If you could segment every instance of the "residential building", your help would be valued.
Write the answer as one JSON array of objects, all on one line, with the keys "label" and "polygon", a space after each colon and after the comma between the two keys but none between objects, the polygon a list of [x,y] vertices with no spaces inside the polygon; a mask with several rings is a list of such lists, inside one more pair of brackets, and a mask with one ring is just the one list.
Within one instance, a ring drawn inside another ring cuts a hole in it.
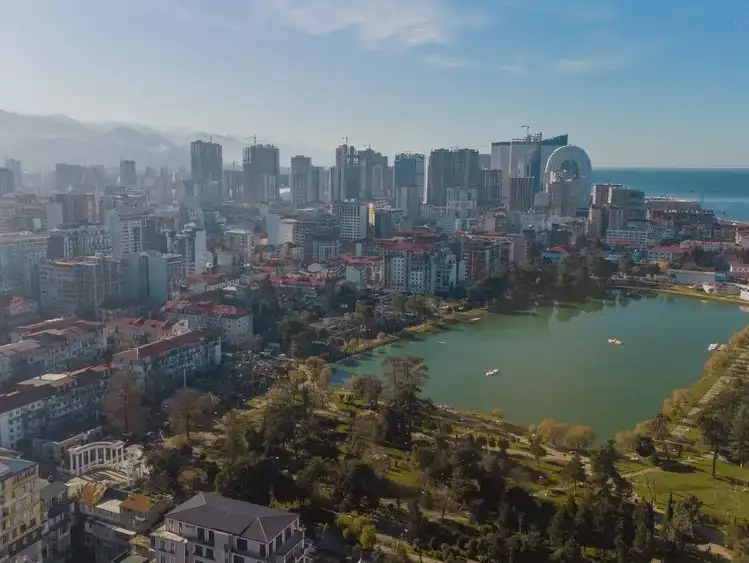
[{"label": "residential building", "polygon": [[542,133],[533,134],[529,133],[524,137],[506,141],[492,142],[491,149],[490,168],[494,170],[502,170],[504,180],[502,197],[504,201],[509,201],[509,178],[524,177],[533,178],[533,188],[534,194],[543,190],[544,168],[550,156],[557,149],[570,143],[567,133],[556,137],[544,138]]},{"label": "residential building", "polygon": [[478,201],[476,190],[456,187],[447,188],[446,199],[446,209],[448,218],[465,218],[472,217],[476,214]]},{"label": "residential building", "polygon": [[172,498],[125,491],[96,482],[87,482],[80,487],[80,493],[76,502],[83,528],[85,546],[93,553],[96,563],[109,563],[123,553],[130,550],[130,542],[138,535],[146,534],[172,505]]},{"label": "residential building", "polygon": [[47,228],[52,229],[57,228],[63,225],[70,225],[82,223],[93,224],[98,223],[100,219],[97,208],[97,204],[96,195],[92,193],[81,193],[71,192],[69,193],[55,194],[50,196],[45,206],[45,219]]},{"label": "residential building", "polygon": [[333,204],[333,214],[337,217],[340,224],[340,239],[346,241],[357,241],[367,238],[368,214],[368,205],[357,200],[345,200]]},{"label": "residential building", "polygon": [[676,245],[672,246],[658,246],[648,249],[647,255],[649,260],[655,262],[671,262],[680,258],[687,252],[683,247]]},{"label": "residential building", "polygon": [[[38,328],[24,333],[20,340],[0,347],[0,387],[47,373],[58,373],[89,364],[100,359],[107,349],[107,342],[103,323],[97,323],[74,319],[64,319],[65,324],[60,320],[50,323],[37,323]],[[62,325],[61,329],[54,325]]]},{"label": "residential building", "polygon": [[23,171],[23,167],[21,162],[12,158],[5,158],[5,168],[11,171],[13,175],[14,183],[14,189],[19,190],[24,184]]},{"label": "residential building", "polygon": [[504,203],[502,200],[502,170],[482,169],[481,174],[482,180],[478,192],[478,204],[483,208],[489,208],[498,207]]},{"label": "residential building", "polygon": [[107,227],[112,238],[112,253],[115,258],[121,259],[132,253],[156,249],[156,240],[154,218],[137,210],[133,211],[124,211],[112,209],[105,212],[103,224]]},{"label": "residential building", "polygon": [[302,207],[317,200],[317,195],[315,191],[315,186],[313,182],[313,168],[311,158],[304,156],[298,155],[291,158],[290,186],[292,203],[297,207]]},{"label": "residential building", "polygon": [[202,273],[206,267],[212,267],[213,257],[207,250],[206,233],[205,229],[194,226],[187,226],[179,233],[169,233],[167,237],[167,247],[170,253],[181,255],[183,257],[182,268],[182,277],[184,278],[196,273]]},{"label": "residential building", "polygon": [[375,256],[344,256],[345,270],[344,276],[345,281],[352,284],[359,290],[368,289],[378,287],[382,284],[383,274],[383,263],[382,258]]},{"label": "residential building", "polygon": [[311,563],[314,546],[305,536],[305,531],[297,514],[231,499],[212,493],[198,493],[194,497],[178,506],[166,514],[164,525],[151,534],[153,548],[156,553],[157,563],[186,563],[194,561],[224,563],[251,563],[257,561],[277,563]]},{"label": "residential building", "polygon": [[421,206],[423,202],[423,187],[417,186],[395,186],[395,202],[396,208],[403,211],[403,216],[411,221],[412,225],[420,223],[421,217]]},{"label": "residential building", "polygon": [[168,301],[163,309],[164,313],[174,322],[182,320],[187,322],[187,328],[191,330],[200,329],[212,329],[220,332],[222,341],[233,346],[240,346],[250,341],[253,334],[253,318],[252,313],[239,307],[220,305],[212,301],[183,301]]},{"label": "residential building", "polygon": [[47,235],[22,232],[0,235],[0,289],[7,291],[20,296],[32,296],[38,293],[39,273],[39,264],[46,258],[47,248]]},{"label": "residential building", "polygon": [[242,191],[244,183],[244,174],[242,169],[230,168],[232,169],[223,169],[223,176],[222,187],[224,194],[224,201],[230,201],[235,200],[238,198]]},{"label": "residential building", "polygon": [[80,224],[63,226],[49,230],[49,235],[47,255],[47,259],[66,259],[89,256],[97,254],[112,255],[112,239],[109,231],[104,225],[90,224]]},{"label": "residential building", "polygon": [[279,149],[273,145],[255,144],[244,149],[243,162],[243,169],[245,178],[243,200],[253,202],[268,202],[275,201],[279,198],[280,182],[280,164]]},{"label": "residential building", "polygon": [[106,322],[106,332],[108,340],[113,341],[116,348],[121,349],[129,349],[179,334],[187,330],[187,322],[183,323],[144,318],[120,317]]},{"label": "residential building", "polygon": [[40,563],[65,563],[71,543],[71,502],[68,495],[68,487],[64,482],[58,481],[48,482],[40,479],[41,483],[40,497],[43,525],[42,529]]},{"label": "residential building", "polygon": [[39,308],[39,304],[37,301],[20,297],[12,297],[4,308],[0,309],[0,313],[4,316],[9,327],[15,327],[21,324],[32,322],[38,318]]},{"label": "residential building", "polygon": [[0,539],[0,563],[22,563],[28,561],[38,562],[41,557],[43,523],[44,513],[40,499],[40,491],[42,482],[39,478],[37,463],[20,459],[0,457],[0,489],[2,493],[0,508],[2,512],[2,535]]},{"label": "residential building", "polygon": [[63,260],[49,260],[39,265],[40,304],[43,309],[68,315],[92,313],[107,299],[121,299],[120,274],[120,261],[114,258],[99,255]]},{"label": "residential building", "polygon": [[606,244],[613,246],[619,246],[634,247],[640,249],[646,249],[652,241],[654,244],[656,241],[651,239],[651,233],[646,230],[631,228],[633,229],[619,229],[607,228],[605,239]]},{"label": "residential building", "polygon": [[532,209],[534,201],[534,194],[533,178],[523,177],[513,177],[509,179],[509,211],[529,212]]},{"label": "residential building", "polygon": [[[191,143],[191,177],[192,181],[202,186],[204,195],[211,201],[223,201],[225,195],[223,184],[224,177],[222,147],[220,144],[211,141],[207,142],[198,140]],[[206,190],[216,190],[216,193],[211,193],[205,194]]]},{"label": "residential building", "polygon": [[14,176],[13,171],[7,168],[0,168],[0,195],[2,195],[14,193],[15,189],[15,180]]},{"label": "residential building", "polygon": [[425,155],[416,153],[403,153],[395,155],[393,168],[394,172],[394,178],[393,183],[397,194],[400,188],[407,187],[414,187],[419,194],[421,202],[423,199],[423,194],[425,187]]},{"label": "residential building", "polygon": [[303,258],[306,263],[324,263],[337,258],[340,248],[340,240],[333,234],[325,232],[316,232],[307,236],[303,253]]},{"label": "residential building", "polygon": [[434,293],[436,284],[435,275],[435,263],[432,245],[416,243],[400,240],[379,241],[379,253],[382,258],[383,266],[383,283],[385,288],[401,292],[424,293]]},{"label": "residential building", "polygon": [[120,162],[119,185],[129,188],[136,188],[138,185],[138,180],[136,166],[136,162],[133,160],[121,160]]},{"label": "residential building", "polygon": [[363,191],[363,179],[359,164],[359,153],[354,146],[345,144],[336,148],[335,166],[331,171],[331,196],[330,200],[332,204],[349,199],[359,199]]},{"label": "residential building", "polygon": [[146,392],[172,389],[191,379],[195,375],[205,373],[221,363],[221,338],[205,330],[191,330],[184,333],[114,354],[112,364],[115,368],[132,371],[139,379],[139,383]]},{"label": "residential building", "polygon": [[254,234],[252,230],[242,229],[229,229],[224,232],[223,241],[224,239],[224,247],[239,256],[243,264],[247,264],[251,261],[254,245]]},{"label": "residential building", "polygon": [[381,198],[385,196],[385,174],[388,167],[388,158],[377,151],[369,148],[358,151],[358,157],[357,161],[360,175],[360,192],[354,197],[367,202],[377,198]]},{"label": "residential building", "polygon": [[478,190],[482,177],[479,162],[479,154],[477,150],[471,149],[438,149],[432,151],[430,155],[427,194],[427,203],[440,207],[447,206],[447,189],[456,187],[471,190]]},{"label": "residential building", "polygon": [[163,253],[154,251],[131,253],[127,258],[122,293],[124,299],[134,302],[147,302],[153,304],[159,304],[173,298],[179,291],[179,284],[186,276],[183,256],[176,253]]},{"label": "residential building", "polygon": [[61,163],[57,163],[55,166],[55,186],[58,192],[65,192],[69,190],[69,188],[75,188],[83,186],[85,181],[86,173],[86,168],[80,165]]},{"label": "residential building", "polygon": [[65,373],[48,373],[16,383],[12,391],[0,394],[0,447],[15,448],[23,441],[42,435],[49,430],[65,424],[87,418],[97,411],[108,388],[108,382],[111,372],[107,366],[100,365]]}]

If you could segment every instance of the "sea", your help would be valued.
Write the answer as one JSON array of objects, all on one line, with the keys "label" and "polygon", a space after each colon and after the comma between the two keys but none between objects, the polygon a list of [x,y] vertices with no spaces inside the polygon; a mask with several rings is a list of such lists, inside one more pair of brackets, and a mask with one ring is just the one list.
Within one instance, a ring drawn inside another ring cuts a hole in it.
[{"label": "sea", "polygon": [[716,217],[749,223],[749,169],[669,169],[647,168],[624,168],[606,169],[600,168],[593,171],[594,182],[605,182],[624,185],[631,188],[643,190],[647,196],[666,196],[698,200],[702,202],[703,208],[715,210]]}]

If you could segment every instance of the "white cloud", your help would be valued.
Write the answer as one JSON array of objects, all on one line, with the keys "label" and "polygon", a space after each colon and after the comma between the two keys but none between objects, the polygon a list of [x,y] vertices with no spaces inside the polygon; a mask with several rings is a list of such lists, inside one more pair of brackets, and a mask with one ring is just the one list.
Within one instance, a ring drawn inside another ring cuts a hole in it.
[{"label": "white cloud", "polygon": [[412,47],[450,42],[460,30],[480,24],[479,18],[472,12],[454,10],[443,0],[256,0],[255,7],[258,13],[270,23],[274,23],[316,36],[326,36],[336,32],[347,31],[355,33],[363,43],[374,46],[389,42]]},{"label": "white cloud", "polygon": [[636,42],[623,41],[610,34],[598,33],[592,35],[584,44],[584,50],[586,54],[580,56],[559,58],[553,61],[554,68],[561,73],[572,74],[580,74],[602,72],[613,72],[639,63],[648,57],[653,55],[663,46],[658,42],[643,40]]},{"label": "white cloud", "polygon": [[421,57],[421,61],[430,66],[446,69],[451,69],[470,68],[479,66],[479,62],[472,60],[458,57],[454,57],[439,55],[428,55]]}]

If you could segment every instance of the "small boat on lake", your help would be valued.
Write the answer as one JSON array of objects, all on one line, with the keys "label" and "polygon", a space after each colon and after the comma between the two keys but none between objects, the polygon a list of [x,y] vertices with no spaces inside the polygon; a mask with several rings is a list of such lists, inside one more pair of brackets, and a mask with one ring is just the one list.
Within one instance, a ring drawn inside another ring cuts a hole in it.
[{"label": "small boat on lake", "polygon": [[499,373],[499,369],[495,368],[493,369],[487,369],[485,372],[485,376],[487,376],[488,377],[497,375]]},{"label": "small boat on lake", "polygon": [[714,343],[709,345],[707,350],[708,352],[712,352],[718,350],[720,346],[718,343]]},{"label": "small boat on lake", "polygon": [[609,338],[608,341],[608,343],[616,345],[621,345],[624,343],[620,340],[615,338]]}]

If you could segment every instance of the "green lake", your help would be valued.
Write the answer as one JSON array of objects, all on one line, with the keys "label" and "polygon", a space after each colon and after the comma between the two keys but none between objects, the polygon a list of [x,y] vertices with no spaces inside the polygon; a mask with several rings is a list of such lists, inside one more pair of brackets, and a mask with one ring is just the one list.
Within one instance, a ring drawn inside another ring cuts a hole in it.
[{"label": "green lake", "polygon": [[[534,314],[514,315],[490,315],[475,323],[461,325],[416,341],[400,342],[379,348],[351,364],[339,367],[346,372],[364,374],[382,374],[382,359],[389,355],[412,355],[424,358],[430,375],[424,393],[437,403],[488,412],[498,407],[512,422],[530,424],[546,418],[593,427],[599,440],[612,436],[617,430],[633,428],[637,423],[653,417],[674,389],[687,387],[701,375],[709,343],[727,341],[731,335],[749,324],[749,314],[740,306],[665,296],[651,296],[637,299],[590,303],[578,306],[539,308]],[[485,377],[484,371],[493,368],[501,370],[497,376]],[[607,338],[617,338],[624,343],[620,346],[609,344]],[[338,371],[336,380],[345,374]]]}]

